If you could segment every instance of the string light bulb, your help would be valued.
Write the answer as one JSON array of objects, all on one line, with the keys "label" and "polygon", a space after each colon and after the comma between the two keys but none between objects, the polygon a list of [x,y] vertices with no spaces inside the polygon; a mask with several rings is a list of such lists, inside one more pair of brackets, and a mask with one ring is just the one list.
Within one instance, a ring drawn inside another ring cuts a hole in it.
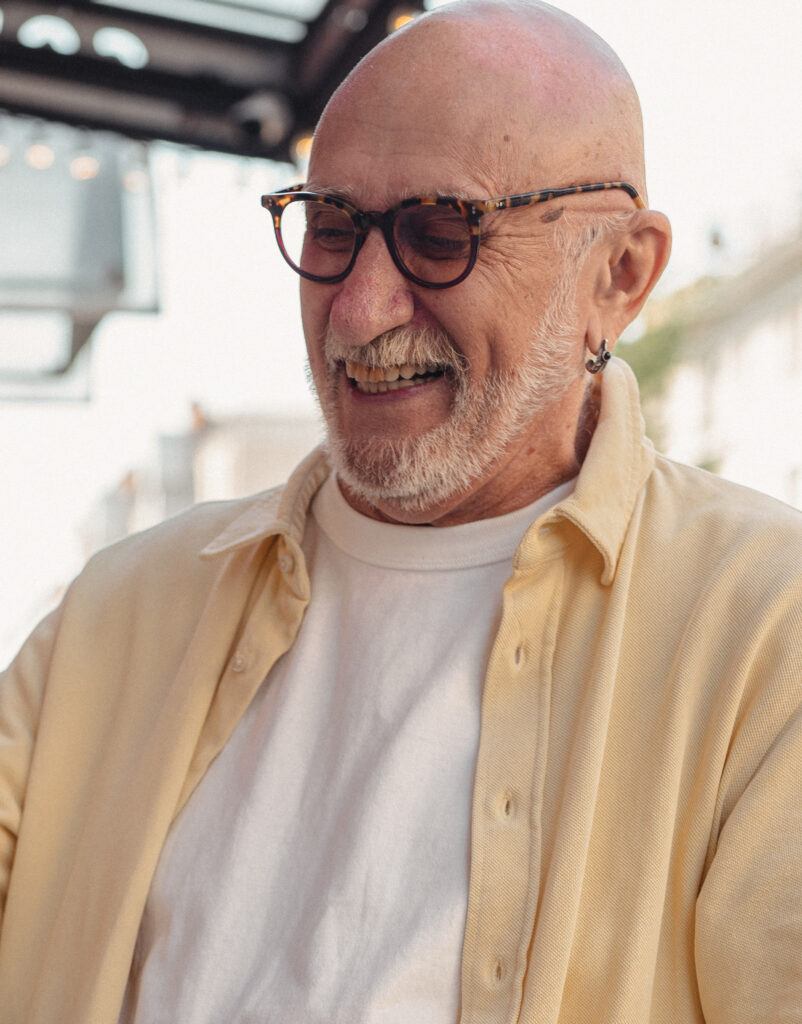
[{"label": "string light bulb", "polygon": [[301,162],[307,161],[310,157],[313,139],[313,135],[307,132],[299,135],[293,141],[292,149],[296,161]]},{"label": "string light bulb", "polygon": [[387,24],[388,33],[394,32],[416,19],[420,12],[404,7],[396,7],[389,16]]},{"label": "string light bulb", "polygon": [[100,164],[97,158],[87,153],[80,153],[72,158],[69,165],[69,171],[73,178],[79,181],[85,181],[90,180],[96,177],[100,170]]},{"label": "string light bulb", "polygon": [[47,170],[53,165],[55,158],[55,152],[50,146],[42,142],[34,142],[25,150],[25,157],[26,161],[31,168],[38,170]]}]

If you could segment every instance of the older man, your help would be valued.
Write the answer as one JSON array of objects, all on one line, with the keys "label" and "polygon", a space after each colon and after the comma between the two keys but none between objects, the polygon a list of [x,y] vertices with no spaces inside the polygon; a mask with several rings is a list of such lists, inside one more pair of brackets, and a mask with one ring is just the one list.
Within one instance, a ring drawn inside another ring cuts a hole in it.
[{"label": "older man", "polygon": [[370,53],[333,97],[318,127],[306,186],[265,197],[283,254],[298,273],[309,361],[329,433],[328,453],[313,453],[281,492],[196,510],[97,556],[25,647],[3,682],[0,709],[0,999],[4,1024],[264,1022],[268,1024],[485,1024],[508,1021],[759,1024],[802,1019],[802,810],[798,791],[802,750],[800,516],[764,498],[660,458],[643,436],[634,378],[608,351],[641,307],[669,257],[669,223],[646,206],[640,116],[634,88],[613,52],[583,25],[543,3],[460,3],[421,19]]}]

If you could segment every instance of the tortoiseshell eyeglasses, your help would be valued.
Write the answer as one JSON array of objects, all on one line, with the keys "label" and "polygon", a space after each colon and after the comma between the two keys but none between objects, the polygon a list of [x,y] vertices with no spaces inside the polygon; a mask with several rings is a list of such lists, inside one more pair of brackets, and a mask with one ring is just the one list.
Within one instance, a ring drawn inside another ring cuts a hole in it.
[{"label": "tortoiseshell eyeglasses", "polygon": [[475,264],[479,246],[481,217],[490,212],[529,206],[571,195],[611,190],[624,190],[632,199],[638,209],[646,206],[634,186],[627,182],[617,181],[537,191],[485,200],[465,200],[443,196],[428,196],[407,198],[384,212],[364,212],[336,196],[308,191],[301,185],[261,197],[261,204],[271,213],[278,245],[287,263],[305,279],[323,283],[338,283],[349,274],[371,227],[380,228],[395,265],[406,278],[424,288],[441,289],[457,285],[466,278]]}]

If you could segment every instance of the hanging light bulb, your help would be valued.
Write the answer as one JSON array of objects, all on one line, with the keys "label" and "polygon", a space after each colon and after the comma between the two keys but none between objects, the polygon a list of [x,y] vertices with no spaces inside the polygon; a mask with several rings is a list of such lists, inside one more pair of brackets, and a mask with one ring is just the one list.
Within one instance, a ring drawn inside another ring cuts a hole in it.
[{"label": "hanging light bulb", "polygon": [[313,137],[309,132],[298,135],[294,140],[292,146],[293,153],[296,161],[301,162],[308,160],[311,152]]},{"label": "hanging light bulb", "polygon": [[420,12],[413,9],[401,6],[394,9],[391,13],[387,20],[387,29],[388,33],[394,32],[413,21],[419,16]]},{"label": "hanging light bulb", "polygon": [[100,161],[93,151],[96,149],[92,133],[86,129],[80,129],[74,135],[75,140],[72,155],[69,161],[69,173],[76,181],[88,181],[94,179],[100,171]]},{"label": "hanging light bulb", "polygon": [[88,153],[79,153],[71,159],[69,166],[70,173],[74,179],[81,181],[91,180],[97,176],[100,170],[100,164],[97,158]]},{"label": "hanging light bulb", "polygon": [[53,165],[55,158],[55,153],[52,147],[43,142],[33,142],[27,148],[25,154],[26,161],[31,168],[38,170],[47,170]]}]

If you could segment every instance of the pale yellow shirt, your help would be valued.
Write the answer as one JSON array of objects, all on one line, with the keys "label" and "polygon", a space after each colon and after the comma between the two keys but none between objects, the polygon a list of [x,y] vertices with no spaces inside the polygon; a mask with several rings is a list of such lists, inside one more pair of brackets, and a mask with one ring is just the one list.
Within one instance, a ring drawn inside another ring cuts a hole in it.
[{"label": "pale yellow shirt", "polygon": [[293,647],[277,662],[170,829],[148,895],[120,1024],[214,1024],[265,1019],[265,1006],[283,1021],[319,1024],[454,1024],[457,1015],[470,857],[470,811],[479,735],[481,694],[488,649],[497,625],[502,589],[521,536],[532,521],[572,490],[572,482],[507,515],[441,528],[389,524],[364,517],[349,506],[331,474],[315,495],[302,542],[313,595]]},{"label": "pale yellow shirt", "polygon": [[[643,436],[634,378],[614,359],[604,373],[601,417],[574,493],[532,524],[516,553],[484,685],[480,745],[474,786],[468,914],[462,958],[461,1024],[597,1024],[761,1024],[802,1020],[802,644],[802,516],[764,497],[656,456]],[[308,502],[329,471],[322,454],[314,454],[284,489],[249,501],[200,508],[93,558],[57,613],[41,626],[0,683],[0,893],[5,899],[0,935],[0,1002],[3,1024],[114,1024],[119,1013],[144,903],[170,823],[230,734],[273,662],[292,644],[310,593],[300,545]],[[280,1008],[269,1007],[263,1020],[282,1022]]]}]

